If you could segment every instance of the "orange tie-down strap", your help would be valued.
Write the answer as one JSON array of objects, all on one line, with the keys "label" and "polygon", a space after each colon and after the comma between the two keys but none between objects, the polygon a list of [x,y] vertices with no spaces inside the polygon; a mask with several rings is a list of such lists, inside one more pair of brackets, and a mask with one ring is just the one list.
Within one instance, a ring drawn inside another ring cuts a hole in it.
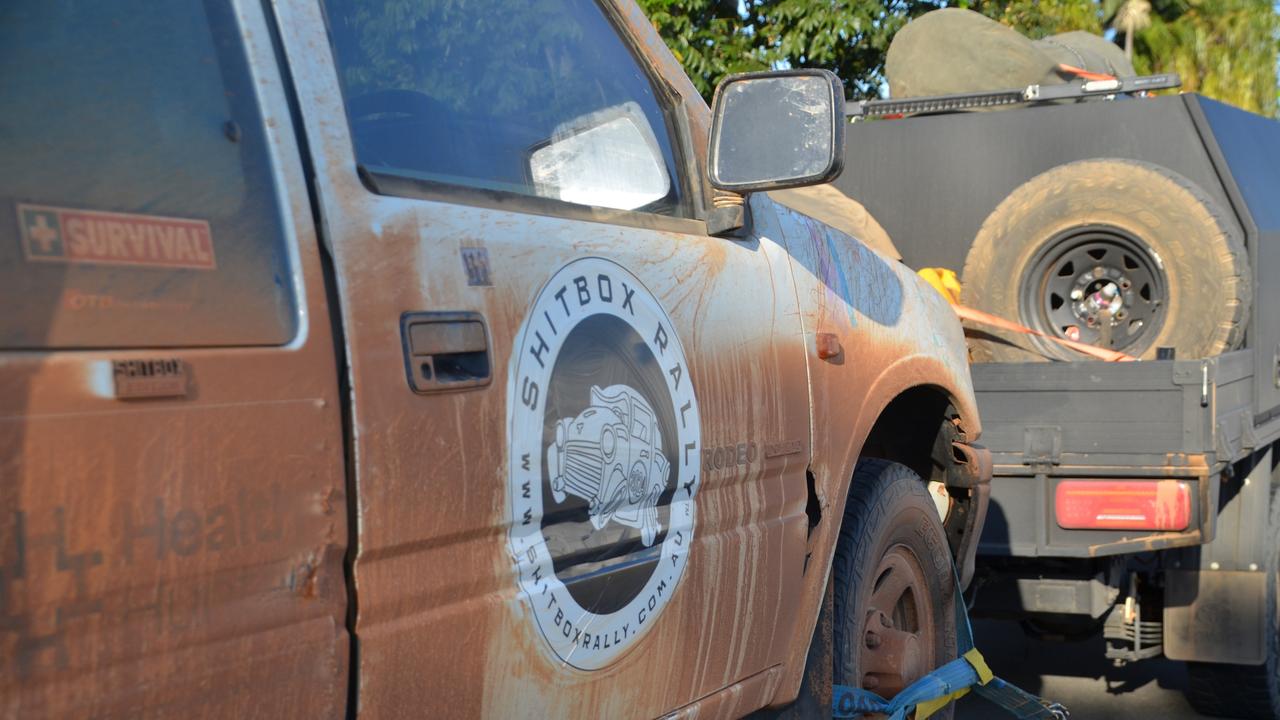
[{"label": "orange tie-down strap", "polygon": [[960,285],[953,271],[940,268],[924,268],[917,273],[943,295],[952,306],[957,315],[963,320],[1021,334],[1034,335],[1059,344],[1094,358],[1111,362],[1130,362],[1139,359],[1124,353],[1052,336],[994,315],[959,304]]},{"label": "orange tie-down strap", "polygon": [[1109,74],[1094,72],[1066,64],[1060,64],[1055,67],[1058,72],[1087,80],[1102,81],[1115,80],[1117,76]]},{"label": "orange tie-down strap", "polygon": [[953,309],[961,319],[998,328],[1008,331],[1038,336],[1062,345],[1089,356],[1109,362],[1126,362],[1137,361],[1135,357],[1123,353],[1048,335],[1039,331],[1012,322],[988,313],[957,304],[952,304]]}]

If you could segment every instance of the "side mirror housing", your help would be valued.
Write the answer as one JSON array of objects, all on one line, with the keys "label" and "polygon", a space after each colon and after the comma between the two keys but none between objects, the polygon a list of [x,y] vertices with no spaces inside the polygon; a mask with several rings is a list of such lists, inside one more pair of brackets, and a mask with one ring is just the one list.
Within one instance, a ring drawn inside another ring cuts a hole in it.
[{"label": "side mirror housing", "polygon": [[789,188],[826,183],[836,178],[843,169],[845,106],[843,83],[833,72],[815,69],[792,70],[741,74],[726,77],[716,88],[707,165],[711,183],[717,189],[736,193]]}]

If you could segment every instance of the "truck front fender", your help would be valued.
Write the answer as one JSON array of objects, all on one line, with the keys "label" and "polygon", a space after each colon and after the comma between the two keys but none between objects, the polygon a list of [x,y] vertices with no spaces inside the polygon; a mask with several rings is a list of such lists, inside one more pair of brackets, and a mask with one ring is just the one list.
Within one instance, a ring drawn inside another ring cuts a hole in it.
[{"label": "truck front fender", "polygon": [[[758,233],[785,241],[797,290],[810,380],[812,439],[812,495],[821,516],[811,531],[805,582],[797,600],[801,621],[782,656],[788,659],[786,673],[775,696],[775,705],[790,702],[799,693],[805,658],[827,583],[846,498],[857,461],[870,450],[903,462],[930,479],[935,460],[942,465],[942,480],[964,478],[976,502],[969,503],[969,519],[956,528],[956,536],[966,536],[954,549],[963,567],[976,550],[968,537],[977,537],[986,505],[981,478],[990,478],[990,458],[982,449],[952,451],[951,439],[968,446],[981,434],[962,327],[946,300],[907,267],[816,220],[775,204],[771,209],[757,204],[773,202],[758,194],[751,198]],[[947,438],[941,458],[934,447],[944,421],[954,422],[955,438]],[[867,448],[868,439],[882,441],[880,447]],[[946,469],[968,463],[970,470]]]}]

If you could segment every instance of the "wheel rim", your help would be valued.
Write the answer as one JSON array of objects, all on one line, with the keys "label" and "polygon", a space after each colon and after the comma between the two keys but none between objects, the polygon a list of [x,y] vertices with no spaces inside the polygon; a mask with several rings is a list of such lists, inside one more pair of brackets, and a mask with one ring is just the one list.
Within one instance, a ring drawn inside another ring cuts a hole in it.
[{"label": "wheel rim", "polygon": [[886,697],[892,697],[930,670],[935,653],[935,618],[922,565],[914,553],[905,545],[896,545],[886,552],[874,575],[875,579],[863,626],[863,635],[859,643],[859,667],[862,687]]},{"label": "wheel rim", "polygon": [[[1023,323],[1048,335],[1137,354],[1149,347],[1163,325],[1167,294],[1167,277],[1158,255],[1137,238],[1116,228],[1098,226],[1074,229],[1053,239],[1034,257],[1022,279],[1020,303]],[[1106,343],[1104,324],[1110,312],[1110,344]]]}]

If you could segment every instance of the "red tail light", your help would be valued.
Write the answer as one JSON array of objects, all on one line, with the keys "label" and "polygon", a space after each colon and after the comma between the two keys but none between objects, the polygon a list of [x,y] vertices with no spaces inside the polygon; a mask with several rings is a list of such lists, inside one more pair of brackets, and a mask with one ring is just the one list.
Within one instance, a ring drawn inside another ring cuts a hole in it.
[{"label": "red tail light", "polygon": [[1055,511],[1057,523],[1064,529],[1094,529],[1179,531],[1188,528],[1191,511],[1191,491],[1188,483],[1174,480],[1139,481],[1071,480],[1058,483],[1055,494]]}]

